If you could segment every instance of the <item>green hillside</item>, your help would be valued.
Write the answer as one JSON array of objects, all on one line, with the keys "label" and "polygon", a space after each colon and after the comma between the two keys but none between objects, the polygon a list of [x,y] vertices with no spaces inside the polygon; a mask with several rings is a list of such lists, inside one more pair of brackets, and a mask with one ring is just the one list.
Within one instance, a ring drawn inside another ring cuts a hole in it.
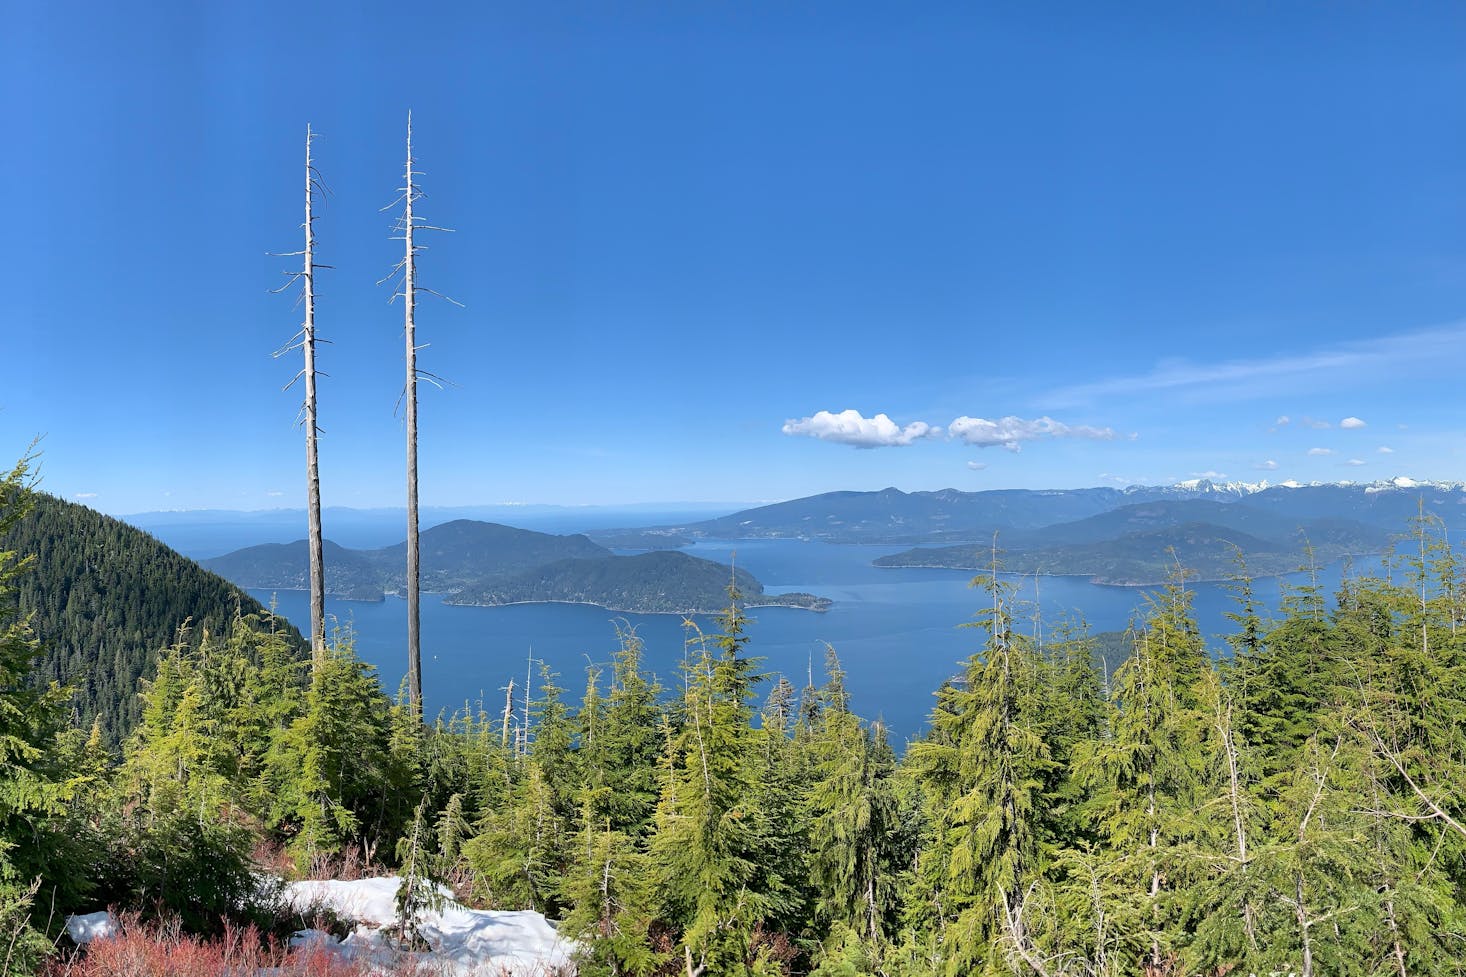
[{"label": "green hillside", "polygon": [[[565,559],[609,559],[610,551],[581,535],[553,535],[488,522],[460,519],[424,530],[420,536],[422,588],[430,592],[451,593]],[[326,541],[326,593],[348,599],[381,600],[384,593],[400,591],[405,585],[406,542],[370,550],[349,549]],[[203,566],[246,588],[303,590],[308,588],[308,554],[304,539],[292,543],[255,545],[204,561]]]},{"label": "green hillside", "polygon": [[[729,566],[674,551],[655,551],[633,556],[559,561],[485,586],[468,589],[449,599],[450,603],[486,605],[542,601],[560,601],[595,604],[611,610],[638,613],[715,613],[728,604]],[[734,571],[738,587],[748,606],[791,606],[824,611],[830,601],[807,594],[765,595],[762,584],[742,569]]]},{"label": "green hillside", "polygon": [[[240,589],[131,526],[80,505],[37,492],[32,510],[0,542],[4,549],[35,557],[31,570],[18,579],[19,601],[44,649],[33,676],[40,684],[55,680],[75,688],[73,707],[81,725],[99,717],[106,740],[115,747],[130,731],[140,716],[139,679],[150,674],[159,650],[175,641],[180,625],[192,621],[191,640],[197,641],[203,631],[224,631],[237,613],[264,616],[268,611]],[[298,632],[281,619],[292,640],[305,648]]]}]

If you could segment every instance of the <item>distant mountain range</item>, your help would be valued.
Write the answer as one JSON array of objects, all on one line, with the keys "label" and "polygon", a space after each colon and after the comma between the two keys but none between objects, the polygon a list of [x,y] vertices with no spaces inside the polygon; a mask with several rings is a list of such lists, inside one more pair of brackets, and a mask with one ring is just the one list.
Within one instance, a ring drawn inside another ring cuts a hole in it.
[{"label": "distant mountain range", "polygon": [[1351,520],[1392,532],[1403,531],[1421,503],[1450,524],[1466,524],[1466,484],[1423,482],[1402,478],[1386,482],[1316,484],[1218,483],[1199,479],[1170,486],[1103,487],[1054,490],[1015,489],[969,492],[952,489],[909,493],[893,488],[872,492],[834,492],[748,509],[723,517],[656,529],[689,537],[736,538],[804,538],[845,543],[952,543],[988,540],[995,531],[1005,535],[1072,523],[1132,505],[1157,502],[1213,503],[1208,513],[1214,517],[1218,506],[1246,505],[1297,526],[1303,522],[1331,518]]},{"label": "distant mountain range", "polygon": [[[1466,485],[1399,478],[1381,482],[1317,484],[1221,483],[1200,479],[1174,485],[1046,490],[832,492],[680,524],[595,530],[583,535],[555,535],[463,518],[433,527],[422,533],[424,589],[447,594],[453,603],[501,604],[524,601],[578,601],[629,611],[707,611],[722,607],[731,570],[722,565],[675,551],[700,539],[784,538],[915,547],[874,561],[885,567],[931,566],[970,569],[987,566],[995,533],[1006,570],[1087,576],[1101,583],[1136,585],[1165,581],[1179,564],[1204,580],[1236,574],[1239,554],[1251,575],[1278,575],[1314,562],[1385,553],[1421,511],[1437,516],[1452,530],[1466,529]],[[375,600],[402,589],[405,544],[373,549],[350,549],[327,543],[327,591],[348,598]],[[250,547],[203,563],[236,584],[257,588],[306,589],[306,544],[299,542]],[[751,576],[739,584],[753,602],[822,608],[828,603],[806,594],[769,596]]]},{"label": "distant mountain range", "polygon": [[1437,516],[1451,529],[1466,527],[1466,485],[1397,478],[1386,482],[1317,484],[1217,483],[1199,479],[1175,485],[1085,489],[904,492],[891,488],[875,492],[834,492],[751,509],[710,520],[652,530],[669,538],[801,538],[835,543],[933,544],[875,560],[879,566],[931,566],[970,569],[988,566],[995,533],[1008,571],[1087,575],[1097,582],[1132,585],[1165,580],[1178,562],[1203,579],[1221,579],[1235,574],[1239,552],[1250,574],[1271,575],[1296,570],[1311,557],[1317,562],[1385,552],[1421,511]]},{"label": "distant mountain range", "polygon": [[[726,565],[673,551],[621,557],[583,535],[554,535],[461,518],[426,530],[419,535],[423,590],[448,595],[448,603],[494,605],[525,602],[560,601],[596,604],[615,611],[688,613],[713,612],[724,608],[733,571]],[[355,600],[380,600],[405,588],[405,544],[356,551],[327,542],[325,548],[327,594]],[[253,589],[308,589],[308,554],[304,539],[291,543],[253,546],[202,562],[205,567],[239,585]],[[823,610],[830,602],[808,594],[766,595],[762,583],[740,570],[737,585],[750,605],[781,605]]]}]

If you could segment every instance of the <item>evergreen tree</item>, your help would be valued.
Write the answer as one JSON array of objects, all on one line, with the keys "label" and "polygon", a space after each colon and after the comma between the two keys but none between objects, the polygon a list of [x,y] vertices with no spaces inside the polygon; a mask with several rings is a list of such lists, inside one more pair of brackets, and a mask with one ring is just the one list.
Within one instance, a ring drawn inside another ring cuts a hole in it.
[{"label": "evergreen tree", "polygon": [[389,705],[376,680],[374,668],[355,657],[350,633],[337,632],[315,664],[303,712],[282,735],[265,774],[273,802],[267,814],[270,827],[283,837],[302,866],[319,856],[339,852],[346,844],[361,841],[369,851],[399,836],[401,824],[389,822],[383,789],[396,780],[390,749]]},{"label": "evergreen tree", "polygon": [[566,879],[563,896],[571,908],[563,926],[584,947],[577,970],[584,977],[654,974],[665,962],[666,954],[654,949],[652,931],[659,909],[658,884],[651,860],[632,836],[611,827],[610,819],[600,812],[605,806],[607,787],[586,790],[581,804],[579,829],[575,839],[573,865]]},{"label": "evergreen tree", "polygon": [[694,640],[687,666],[682,728],[673,739],[650,847],[669,919],[678,927],[686,976],[747,974],[756,962],[755,932],[760,922],[783,911],[777,893],[784,880],[772,876],[763,862],[771,830],[766,815],[758,806],[757,741],[749,702],[756,677],[754,661],[745,656],[745,620],[736,591],[730,591],[730,608],[720,617],[721,635]]},{"label": "evergreen tree", "polygon": [[[31,681],[31,671],[42,652],[17,604],[18,583],[34,562],[11,551],[0,551],[0,933],[6,940],[4,961],[19,972],[32,967],[46,943],[29,922],[29,914],[49,904],[58,884],[76,864],[55,830],[73,797],[92,778],[67,766],[57,746],[70,693],[54,683],[39,689]],[[31,500],[27,479],[31,459],[28,455],[0,480],[0,539],[27,513]]]},{"label": "evergreen tree", "polygon": [[896,862],[895,841],[896,798],[890,781],[895,769],[894,757],[881,732],[869,733],[850,710],[843,688],[843,672],[832,648],[827,656],[827,672],[830,676],[820,730],[813,743],[814,769],[808,804],[811,885],[818,917],[832,927],[826,957],[837,955],[849,961],[860,960],[871,966],[878,965],[894,918]]},{"label": "evergreen tree", "polygon": [[913,745],[910,755],[932,798],[945,812],[938,821],[948,840],[947,887],[950,921],[943,939],[945,974],[1000,973],[1007,967],[1005,946],[1029,942],[1017,910],[1031,881],[1042,871],[1049,853],[1040,794],[1054,767],[1049,746],[1043,739],[1038,661],[1012,633],[1009,589],[991,573],[974,581],[991,599],[976,623],[987,634],[983,651],[968,660],[964,688],[952,690],[932,720],[942,737]]},{"label": "evergreen tree", "polygon": [[425,795],[415,809],[414,815],[403,838],[398,841],[396,855],[400,866],[398,886],[394,898],[396,917],[393,929],[403,948],[416,950],[429,948],[421,930],[424,913],[440,911],[445,901],[433,870],[434,859],[431,849],[432,835],[427,797]]},{"label": "evergreen tree", "polygon": [[1075,763],[1095,792],[1092,809],[1106,846],[1117,863],[1106,878],[1124,877],[1131,903],[1124,912],[1141,922],[1110,955],[1116,967],[1142,969],[1158,974],[1174,972],[1180,952],[1178,919],[1185,913],[1175,896],[1191,882],[1180,847],[1192,840],[1197,829],[1194,814],[1209,796],[1206,780],[1207,718],[1202,709],[1202,679],[1211,668],[1191,611],[1192,594],[1177,582],[1150,598],[1149,614],[1130,658],[1117,669],[1110,726],[1102,740],[1083,745]]}]

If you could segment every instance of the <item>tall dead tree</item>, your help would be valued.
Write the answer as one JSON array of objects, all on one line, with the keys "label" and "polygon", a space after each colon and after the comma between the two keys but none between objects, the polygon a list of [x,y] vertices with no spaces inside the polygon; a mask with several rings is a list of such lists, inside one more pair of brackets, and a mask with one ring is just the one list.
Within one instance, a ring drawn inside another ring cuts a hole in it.
[{"label": "tall dead tree", "polygon": [[275,353],[277,357],[298,349],[303,350],[304,366],[285,388],[303,379],[304,400],[301,410],[301,420],[306,432],[311,633],[313,659],[318,662],[325,648],[324,627],[324,564],[317,440],[320,429],[318,423],[315,312],[315,271],[326,266],[315,263],[314,200],[316,193],[324,194],[325,190],[312,159],[312,142],[315,135],[308,124],[305,151],[305,187],[304,250],[284,255],[303,257],[302,271],[285,273],[291,278],[278,292],[298,281],[302,282],[304,315],[302,328],[285,347]]},{"label": "tall dead tree", "polygon": [[407,534],[406,579],[408,614],[408,680],[410,701],[419,721],[422,715],[422,694],[420,628],[420,573],[418,495],[418,451],[417,385],[420,378],[441,387],[441,379],[417,366],[417,352],[427,346],[417,344],[415,329],[416,298],[419,291],[440,294],[417,284],[416,257],[426,247],[415,242],[415,232],[421,230],[451,230],[426,224],[414,212],[414,205],[422,195],[414,177],[421,175],[413,169],[411,112],[407,124],[405,179],[398,198],[384,210],[401,203],[404,210],[396,223],[397,239],[405,242],[404,257],[384,282],[398,274],[400,286],[392,298],[400,297],[404,300],[405,384],[402,396],[405,403],[407,470]]}]

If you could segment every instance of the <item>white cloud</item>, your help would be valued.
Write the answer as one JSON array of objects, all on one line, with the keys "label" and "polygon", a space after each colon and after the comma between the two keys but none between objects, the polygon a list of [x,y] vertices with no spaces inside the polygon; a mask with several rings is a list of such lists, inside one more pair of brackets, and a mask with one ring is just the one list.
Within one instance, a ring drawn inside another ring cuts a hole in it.
[{"label": "white cloud", "polygon": [[269,490],[265,493],[267,497],[280,497],[284,495],[284,491],[274,490]]},{"label": "white cloud", "polygon": [[900,427],[882,412],[868,419],[852,408],[837,414],[822,410],[809,417],[786,421],[782,428],[784,434],[794,436],[806,436],[862,448],[872,448],[910,445],[916,441],[938,435],[941,430],[919,420]]},{"label": "white cloud", "polygon": [[1350,466],[1363,466],[1367,464],[1367,462],[1361,459],[1355,458],[1347,460],[1346,464]]},{"label": "white cloud", "polygon": [[1325,456],[1333,454],[1333,450],[1328,448],[1316,447],[1308,449],[1307,454],[1310,456]]},{"label": "white cloud", "polygon": [[1113,440],[1116,436],[1114,430],[1108,427],[1100,428],[1084,425],[1069,425],[1045,416],[1034,419],[1025,419],[1014,416],[1008,416],[995,420],[963,416],[953,420],[947,429],[950,437],[978,447],[1000,446],[1015,452],[1021,450],[1022,442],[1048,438],[1077,438],[1099,440]]},{"label": "white cloud", "polygon": [[1303,417],[1301,423],[1305,426],[1317,430],[1329,429],[1331,426],[1330,422],[1323,420],[1319,420],[1308,417]]},{"label": "white cloud", "polygon": [[1257,470],[1274,471],[1280,467],[1275,460],[1269,459],[1252,466]]},{"label": "white cloud", "polygon": [[1390,454],[1394,453],[1394,449],[1388,446],[1381,446],[1376,450],[1381,454]]},{"label": "white cloud", "polygon": [[980,471],[985,469],[989,466],[986,463],[974,461],[967,461],[967,468],[974,471]]},{"label": "white cloud", "polygon": [[1227,477],[1226,473],[1209,470],[1202,472],[1193,472],[1191,477],[1213,480],[1225,480]]},{"label": "white cloud", "polygon": [[1340,429],[1353,430],[1363,428],[1367,426],[1365,421],[1357,417],[1351,416],[1345,418],[1339,422]]},{"label": "white cloud", "polygon": [[78,492],[73,495],[73,499],[85,500],[97,498],[98,493],[94,492]]},{"label": "white cloud", "polygon": [[1287,415],[1279,415],[1274,423],[1275,426],[1280,427],[1287,426],[1290,422],[1290,417]]}]

